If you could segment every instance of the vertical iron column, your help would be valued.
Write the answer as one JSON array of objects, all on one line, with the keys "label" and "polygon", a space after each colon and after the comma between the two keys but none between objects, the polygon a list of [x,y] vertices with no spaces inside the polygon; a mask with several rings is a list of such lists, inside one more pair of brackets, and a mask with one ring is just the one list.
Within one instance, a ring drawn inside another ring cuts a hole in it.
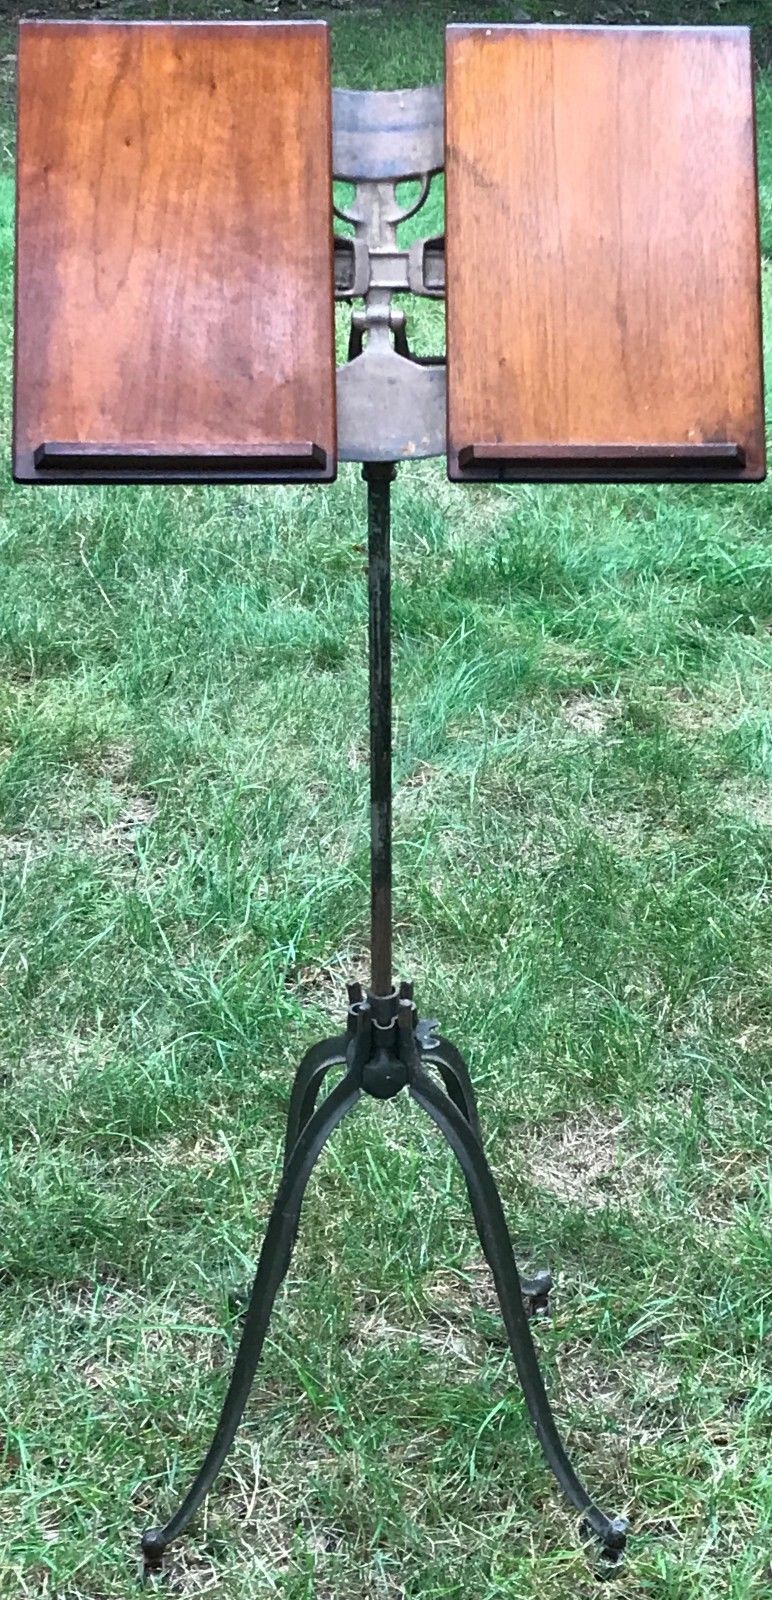
[{"label": "vertical iron column", "polygon": [[367,483],[368,512],[369,675],[371,862],[371,993],[382,997],[392,991],[392,745],[390,487],[397,470],[392,463],[368,462],[363,465],[363,475]]}]

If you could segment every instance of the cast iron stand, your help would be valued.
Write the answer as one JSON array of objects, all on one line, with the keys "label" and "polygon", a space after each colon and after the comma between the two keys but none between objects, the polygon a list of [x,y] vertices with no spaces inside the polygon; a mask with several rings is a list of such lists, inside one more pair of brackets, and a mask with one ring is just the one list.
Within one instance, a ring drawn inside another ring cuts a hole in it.
[{"label": "cast iron stand", "polygon": [[[436,88],[410,92],[333,93],[333,150],[335,175],[356,184],[355,198],[345,216],[354,226],[354,238],[336,240],[336,297],[364,299],[365,310],[353,313],[349,360],[338,372],[339,456],[362,461],[368,500],[369,675],[371,836],[371,985],[365,997],[359,984],[350,984],[346,1031],[311,1046],[297,1070],[289,1104],[283,1175],[268,1223],[229,1388],[209,1451],[183,1502],[164,1526],[145,1531],[142,1544],[146,1574],[160,1571],[165,1550],[187,1526],[214,1483],[236,1433],[251,1388],[275,1299],[290,1264],[306,1185],[328,1137],[364,1094],[388,1100],[405,1088],[441,1131],[463,1170],[477,1232],[493,1277],[520,1383],[541,1448],[563,1492],[581,1516],[582,1530],[599,1541],[604,1557],[615,1563],[625,1546],[627,1521],[609,1517],[594,1504],[570,1463],[551,1412],[529,1328],[528,1313],[547,1306],[550,1274],[520,1280],[499,1193],[482,1147],[476,1102],[467,1066],[455,1046],[435,1033],[435,1023],[418,1020],[411,984],[392,985],[392,756],[390,494],[396,460],[441,454],[445,447],[445,369],[441,359],[418,360],[409,353],[403,312],[391,304],[397,290],[438,297],[444,292],[443,240],[431,237],[400,250],[396,225],[423,205],[433,173],[442,167],[442,93]],[[396,199],[396,182],[411,175],[421,178],[418,202],[404,209]],[[346,1070],[318,1104],[328,1072],[339,1066]]]},{"label": "cast iron stand", "polygon": [[[311,1046],[298,1068],[291,1096],[286,1136],[284,1172],[267,1228],[230,1385],[208,1454],[181,1506],[163,1527],[146,1531],[141,1542],[146,1571],[160,1570],[165,1549],[186,1527],[214,1483],[233,1440],[251,1388],[275,1299],[289,1266],[306,1186],[319,1156],[333,1130],[366,1092],[377,1099],[390,1099],[404,1088],[439,1128],[462,1166],[478,1235],[493,1277],[521,1386],[542,1450],[565,1495],[581,1514],[584,1526],[613,1558],[624,1548],[627,1524],[623,1518],[610,1518],[592,1501],[568,1459],[552,1415],[531,1336],[524,1300],[534,1309],[545,1302],[551,1285],[548,1273],[520,1280],[499,1193],[481,1144],[475,1099],[466,1063],[452,1044],[434,1034],[432,1022],[419,1022],[409,982],[392,987],[392,866],[390,551],[390,487],[395,471],[392,463],[365,464],[368,497],[371,832],[371,987],[365,998],[359,985],[351,984],[346,1032]],[[317,1104],[328,1071],[342,1065],[346,1071],[333,1089]]]}]

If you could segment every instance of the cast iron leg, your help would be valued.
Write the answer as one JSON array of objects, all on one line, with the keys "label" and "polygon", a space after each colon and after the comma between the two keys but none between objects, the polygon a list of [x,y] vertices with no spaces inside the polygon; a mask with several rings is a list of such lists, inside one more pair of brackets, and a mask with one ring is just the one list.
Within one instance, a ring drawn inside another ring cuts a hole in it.
[{"label": "cast iron leg", "polygon": [[[283,1167],[285,1171],[299,1134],[312,1116],[327,1073],[333,1066],[345,1064],[348,1035],[342,1034],[317,1043],[310,1048],[302,1060],[296,1074],[291,1095],[285,1139]],[[245,1287],[230,1291],[228,1298],[230,1308],[234,1315],[243,1317],[250,1299],[251,1284],[247,1283]]]},{"label": "cast iron leg", "polygon": [[448,1093],[460,1111],[465,1115],[477,1138],[481,1140],[481,1131],[475,1095],[468,1068],[462,1055],[450,1041],[436,1036],[436,1044],[433,1038],[422,1051],[421,1059],[435,1065],[439,1071]]},{"label": "cast iron leg", "polygon": [[593,1503],[567,1457],[550,1408],[520,1294],[515,1288],[519,1278],[499,1192],[481,1147],[462,1112],[422,1068],[417,1069],[410,1084],[410,1094],[436,1124],[455,1153],[464,1173],[477,1228],[486,1258],[490,1264],[519,1379],[542,1450],[565,1496],[583,1515],[583,1521],[610,1554],[617,1556],[624,1548],[627,1524],[623,1517],[610,1518]]},{"label": "cast iron leg", "polygon": [[285,1139],[284,1167],[285,1171],[298,1137],[313,1113],[326,1073],[332,1066],[345,1063],[348,1035],[342,1034],[315,1044],[309,1048],[298,1067],[292,1088]]},{"label": "cast iron leg", "polygon": [[213,1485],[233,1440],[248,1397],[267,1330],[275,1297],[288,1269],[306,1185],[322,1149],[333,1130],[362,1095],[357,1074],[350,1072],[338,1083],[301,1132],[286,1167],[269,1220],[234,1368],[217,1428],[205,1459],[182,1505],[163,1527],[147,1530],[141,1539],[146,1571],[159,1570],[166,1547],[183,1531]]},{"label": "cast iron leg", "polygon": [[[437,1067],[449,1096],[457,1108],[465,1117],[481,1146],[482,1136],[474,1093],[468,1069],[460,1052],[447,1040],[438,1038],[436,1048],[422,1049],[421,1061]],[[549,1272],[543,1270],[532,1277],[519,1277],[520,1290],[529,1317],[548,1311],[552,1279]],[[475,1206],[474,1198],[470,1196],[473,1211]],[[480,1227],[475,1214],[475,1220],[480,1233]]]}]

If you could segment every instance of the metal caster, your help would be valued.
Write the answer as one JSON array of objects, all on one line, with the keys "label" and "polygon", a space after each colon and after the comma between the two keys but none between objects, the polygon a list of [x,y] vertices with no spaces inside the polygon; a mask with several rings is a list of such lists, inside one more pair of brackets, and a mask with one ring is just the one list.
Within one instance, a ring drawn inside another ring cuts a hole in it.
[{"label": "metal caster", "polygon": [[520,1288],[525,1311],[529,1318],[546,1317],[550,1315],[550,1303],[549,1298],[553,1285],[551,1274],[547,1271],[542,1271],[529,1278],[520,1278]]},{"label": "metal caster", "polygon": [[624,1570],[624,1554],[629,1526],[628,1520],[622,1516],[616,1516],[612,1518],[604,1518],[605,1527],[599,1527],[596,1519],[595,1525],[589,1520],[584,1518],[580,1526],[580,1532],[583,1542],[589,1546],[594,1546],[593,1572],[597,1581],[604,1582],[621,1576]]}]

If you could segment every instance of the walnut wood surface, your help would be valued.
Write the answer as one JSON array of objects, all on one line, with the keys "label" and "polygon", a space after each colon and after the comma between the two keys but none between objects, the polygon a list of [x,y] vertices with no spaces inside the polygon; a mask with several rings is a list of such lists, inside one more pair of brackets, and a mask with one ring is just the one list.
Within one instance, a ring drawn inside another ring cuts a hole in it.
[{"label": "walnut wood surface", "polygon": [[69,469],[69,473],[82,479],[83,474],[101,467],[137,478],[144,475],[182,481],[193,472],[204,478],[214,469],[220,474],[227,473],[242,480],[253,472],[278,472],[284,467],[294,470],[323,469],[327,462],[326,452],[318,445],[310,441],[253,446],[215,446],[202,444],[171,448],[125,442],[108,444],[100,443],[51,441],[42,443],[34,452],[34,464],[42,476]]},{"label": "walnut wood surface", "polygon": [[[168,459],[170,479],[330,479],[335,471],[329,32],[323,23],[34,23],[20,28],[14,476],[21,481],[157,481]],[[35,451],[56,441],[84,446],[85,458],[70,452],[36,468]]]},{"label": "walnut wood surface", "polygon": [[[452,479],[762,478],[764,473],[759,254],[750,44],[747,29],[675,29],[458,27],[448,29],[446,75],[449,470]],[[734,450],[673,457],[676,446],[731,445]],[[613,446],[660,446],[660,459],[631,449],[622,461],[608,456]]]}]

